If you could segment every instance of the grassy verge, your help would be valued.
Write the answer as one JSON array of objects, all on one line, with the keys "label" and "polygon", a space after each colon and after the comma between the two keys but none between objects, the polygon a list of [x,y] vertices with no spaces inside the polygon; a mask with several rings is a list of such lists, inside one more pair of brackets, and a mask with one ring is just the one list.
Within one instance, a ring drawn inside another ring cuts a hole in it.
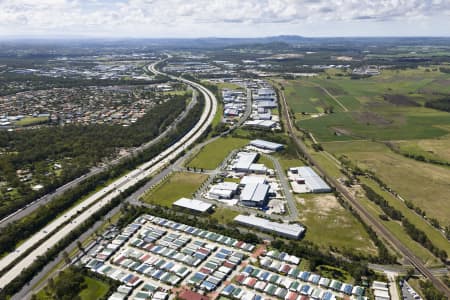
[{"label": "grassy verge", "polygon": [[[109,292],[110,286],[106,283],[90,277],[84,275],[84,282],[86,286],[78,295],[81,300],[89,300],[100,299],[105,296]],[[36,300],[51,300],[55,299],[55,297],[47,294],[46,289],[43,289],[36,294]]]},{"label": "grassy verge", "polygon": [[413,224],[419,229],[423,231],[432,242],[439,248],[447,251],[448,256],[450,256],[450,242],[435,228],[428,224],[425,220],[410,209],[400,200],[394,197],[389,193],[383,190],[372,180],[364,177],[365,178],[360,178],[361,182],[367,185],[373,189],[377,193],[381,195],[384,199],[388,201],[391,206],[400,211],[407,220]]},{"label": "grassy verge", "polygon": [[211,216],[212,219],[216,219],[219,223],[226,225],[232,223],[234,218],[240,213],[238,212],[230,209],[219,207],[217,207],[214,212]]},{"label": "grassy verge", "polygon": [[101,299],[108,291],[110,287],[108,284],[98,280],[89,277],[85,277],[85,282],[87,285],[87,287],[79,293],[81,300]]},{"label": "grassy verge", "polygon": [[[425,263],[429,266],[436,266],[441,265],[441,262],[431,253],[426,249],[416,242],[411,239],[404,230],[399,222],[391,221],[381,221],[388,230],[399,240],[407,247],[419,258]],[[359,196],[358,199],[361,205],[363,205],[374,217],[379,218],[380,215],[384,214],[380,208],[375,204],[364,197]]]}]

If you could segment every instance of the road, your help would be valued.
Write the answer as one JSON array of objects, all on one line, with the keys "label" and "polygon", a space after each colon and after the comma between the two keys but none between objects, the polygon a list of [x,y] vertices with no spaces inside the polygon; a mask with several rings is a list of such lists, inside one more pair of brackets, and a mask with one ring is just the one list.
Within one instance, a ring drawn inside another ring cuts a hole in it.
[{"label": "road", "polygon": [[369,213],[347,189],[347,188],[334,178],[328,174],[326,170],[321,167],[309,153],[305,144],[296,136],[292,120],[283,91],[280,90],[280,94],[283,102],[283,113],[286,118],[288,132],[298,147],[300,151],[302,151],[311,165],[315,166],[319,174],[327,180],[351,205],[364,221],[369,225],[403,255],[417,270],[432,282],[434,286],[447,295],[447,297],[450,297],[450,289],[441,281],[424,265],[422,261],[418,258],[394,236],[388,231],[380,221]]},{"label": "road", "polygon": [[[86,220],[94,213],[100,209],[125,190],[170,164],[170,162],[201,137],[203,133],[207,130],[212,121],[217,110],[217,100],[214,95],[209,90],[197,83],[181,78],[170,76],[173,79],[182,81],[198,90],[204,95],[205,101],[205,107],[200,119],[197,123],[188,133],[175,143],[154,158],[138,167],[138,168],[119,178],[106,187],[97,192],[49,224],[43,229],[31,237],[22,244],[13,252],[4,257],[0,261],[0,270],[5,269],[25,252],[32,249],[30,253],[13,265],[0,279],[0,289],[4,287],[15,278],[39,256],[44,254],[47,250],[54,245],[80,224]],[[149,70],[157,74],[166,75],[154,69],[156,64],[155,62],[153,65],[149,66]],[[72,219],[69,223],[66,221]]]},{"label": "road", "polygon": [[290,221],[298,221],[299,213],[298,215],[298,210],[296,205],[296,201],[292,193],[290,184],[286,176],[285,171],[282,167],[277,159],[270,155],[262,154],[267,158],[272,161],[281,184],[288,208],[288,216],[285,217]]},{"label": "road", "polygon": [[44,205],[70,189],[75,187],[86,179],[100,173],[117,164],[127,158],[137,154],[147,149],[157,143],[163,138],[168,135],[171,130],[180,122],[184,119],[196,102],[196,95],[194,91],[193,95],[193,99],[182,113],[177,117],[173,123],[169,126],[159,135],[154,139],[132,150],[129,154],[113,160],[101,167],[93,167],[90,172],[75,179],[56,189],[55,192],[47,194],[4,218],[0,220],[0,228],[4,227],[13,222],[17,221],[30,214],[42,205]]}]

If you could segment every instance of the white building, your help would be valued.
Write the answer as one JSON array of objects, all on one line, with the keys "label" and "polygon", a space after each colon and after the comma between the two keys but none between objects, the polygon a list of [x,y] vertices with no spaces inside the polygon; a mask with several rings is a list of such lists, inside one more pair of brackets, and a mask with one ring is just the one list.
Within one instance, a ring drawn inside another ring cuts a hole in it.
[{"label": "white building", "polygon": [[213,205],[200,200],[184,198],[180,198],[180,199],[176,201],[171,205],[178,208],[187,209],[193,212],[201,213],[210,212],[212,209]]},{"label": "white building", "polygon": [[266,219],[253,216],[238,215],[238,216],[234,218],[234,221],[240,224],[247,226],[255,227],[263,231],[274,233],[281,236],[293,239],[300,239],[305,232],[305,228],[299,224],[291,224],[274,222]]},{"label": "white building", "polygon": [[230,199],[237,193],[238,189],[238,185],[237,183],[229,182],[222,182],[212,186],[208,194],[211,198],[220,199]]},{"label": "white building", "polygon": [[330,187],[313,169],[309,167],[304,166],[302,167],[290,168],[288,172],[288,176],[291,181],[291,185],[295,193],[327,193],[332,191]]},{"label": "white building", "polygon": [[266,184],[254,183],[250,183],[245,185],[245,186],[242,190],[240,195],[240,199],[241,203],[247,206],[256,207],[263,207],[267,203],[270,186]]},{"label": "white building", "polygon": [[268,170],[267,169],[263,164],[258,164],[254,163],[257,159],[259,154],[255,152],[239,152],[236,157],[235,161],[232,167],[232,170],[239,173],[249,173],[262,174],[266,174]]}]

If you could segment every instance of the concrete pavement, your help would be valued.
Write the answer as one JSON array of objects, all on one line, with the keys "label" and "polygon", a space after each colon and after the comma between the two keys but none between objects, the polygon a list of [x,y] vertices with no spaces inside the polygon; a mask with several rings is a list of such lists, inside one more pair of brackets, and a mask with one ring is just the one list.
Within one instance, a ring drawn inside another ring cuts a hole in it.
[{"label": "concrete pavement", "polygon": [[[55,220],[26,241],[14,252],[4,257],[0,261],[0,270],[7,267],[29,249],[34,248],[31,252],[11,267],[0,279],[0,288],[4,287],[15,278],[39,256],[44,254],[48,249],[54,245],[68,233],[117,196],[124,190],[134,185],[141,180],[170,164],[170,162],[202,136],[213,120],[217,107],[217,101],[214,95],[208,90],[199,84],[180,78],[180,80],[195,87],[203,93],[205,98],[205,108],[198,123],[183,137],[156,157],[124,176],[118,179],[73,208],[63,216]],[[66,224],[66,220],[74,218],[71,222]],[[154,69],[154,64],[150,67]]]}]

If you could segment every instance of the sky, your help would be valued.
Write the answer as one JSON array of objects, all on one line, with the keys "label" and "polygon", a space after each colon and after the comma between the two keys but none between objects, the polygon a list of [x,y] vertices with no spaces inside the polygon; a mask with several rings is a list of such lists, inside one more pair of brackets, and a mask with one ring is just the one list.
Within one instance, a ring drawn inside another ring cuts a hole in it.
[{"label": "sky", "polygon": [[0,37],[109,37],[118,38],[129,37],[133,38],[192,37],[257,37],[281,35],[300,35],[309,37],[352,36],[450,36],[450,0],[0,0]]}]

